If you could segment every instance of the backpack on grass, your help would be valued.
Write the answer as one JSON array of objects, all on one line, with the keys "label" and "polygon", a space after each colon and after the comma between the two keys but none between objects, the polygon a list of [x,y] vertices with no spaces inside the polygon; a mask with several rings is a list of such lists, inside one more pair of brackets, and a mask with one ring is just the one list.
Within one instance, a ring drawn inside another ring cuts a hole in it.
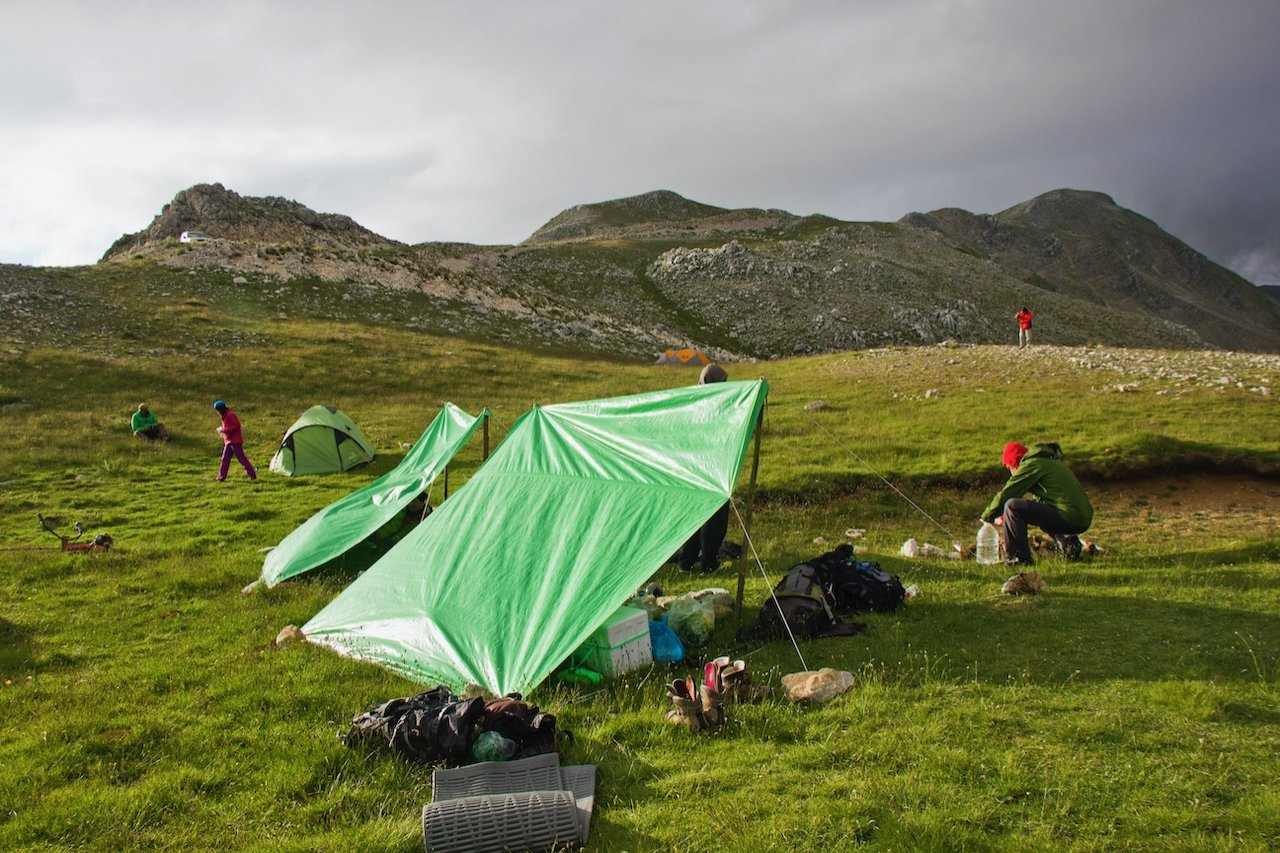
[{"label": "backpack on grass", "polygon": [[840,615],[872,611],[889,613],[905,601],[905,590],[899,579],[882,570],[878,564],[853,559],[852,545],[842,544],[832,551],[792,567],[775,587],[774,592],[763,604],[757,621],[739,631],[739,638],[772,638],[786,635],[788,626],[792,634],[805,637],[846,636],[866,630],[865,623],[844,623]]},{"label": "backpack on grass", "polygon": [[470,759],[471,744],[477,724],[484,715],[485,705],[483,699],[459,700],[446,685],[442,685],[415,696],[394,699],[353,718],[350,729],[341,739],[349,746],[355,746],[371,740],[386,745],[409,761],[427,763],[466,764]]},{"label": "backpack on grass", "polygon": [[763,604],[756,622],[741,629],[738,633],[740,639],[768,639],[786,636],[789,628],[792,635],[808,637],[847,636],[865,630],[866,626],[859,623],[845,623],[835,615],[832,599],[828,590],[824,588],[817,568],[807,563],[794,565],[775,587],[773,593]]},{"label": "backpack on grass", "polygon": [[821,583],[833,601],[833,610],[838,613],[855,612],[889,612],[900,606],[905,599],[905,590],[898,577],[891,575],[880,568],[879,564],[853,559],[852,545],[843,544],[808,563],[816,568]]},{"label": "backpack on grass", "polygon": [[515,743],[517,750],[513,758],[524,758],[557,750],[556,716],[542,712],[537,706],[524,702],[520,694],[512,693],[503,698],[486,702],[483,711],[485,731],[494,732]]}]

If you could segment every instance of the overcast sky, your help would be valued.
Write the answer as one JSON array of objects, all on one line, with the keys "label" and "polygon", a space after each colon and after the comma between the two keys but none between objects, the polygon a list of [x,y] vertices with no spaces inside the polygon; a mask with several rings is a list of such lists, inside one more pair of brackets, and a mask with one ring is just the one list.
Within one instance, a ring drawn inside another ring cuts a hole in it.
[{"label": "overcast sky", "polygon": [[865,222],[950,206],[991,214],[1054,188],[1102,191],[1258,284],[1280,283],[1280,2],[1276,0],[829,0],[429,2],[79,2],[0,0],[0,261],[54,266],[95,262],[120,235],[141,230],[179,190],[216,181],[244,196],[283,195],[321,212],[346,214],[376,232],[403,242],[516,243],[566,207],[664,189],[723,207],[771,207]]}]

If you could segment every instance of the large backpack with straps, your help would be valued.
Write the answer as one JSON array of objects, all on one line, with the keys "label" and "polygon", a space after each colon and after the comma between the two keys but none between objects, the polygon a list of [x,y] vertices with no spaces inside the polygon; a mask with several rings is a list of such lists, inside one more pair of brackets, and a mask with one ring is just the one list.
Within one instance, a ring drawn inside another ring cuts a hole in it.
[{"label": "large backpack with straps", "polygon": [[466,764],[470,759],[471,742],[478,722],[483,718],[485,708],[483,699],[462,700],[457,698],[447,686],[442,685],[414,696],[394,699],[353,718],[350,729],[342,738],[347,745],[354,746],[371,741],[383,743],[408,760],[425,763]]},{"label": "large backpack with straps", "polygon": [[846,636],[866,629],[861,623],[844,623],[834,612],[834,604],[829,592],[823,585],[818,568],[806,563],[794,565],[775,587],[772,595],[765,600],[756,622],[741,629],[738,634],[741,639],[785,637],[789,628],[792,635],[805,637]]},{"label": "large backpack with straps", "polygon": [[833,604],[833,612],[840,613],[875,611],[888,612],[900,606],[905,599],[905,589],[898,578],[882,570],[878,563],[854,560],[852,545],[842,544],[835,549],[807,562],[816,569],[820,584],[827,592]]}]

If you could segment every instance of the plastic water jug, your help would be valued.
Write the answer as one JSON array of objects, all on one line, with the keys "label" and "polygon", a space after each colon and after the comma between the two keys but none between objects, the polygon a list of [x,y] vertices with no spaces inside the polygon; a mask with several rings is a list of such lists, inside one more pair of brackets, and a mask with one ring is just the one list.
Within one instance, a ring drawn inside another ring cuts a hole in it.
[{"label": "plastic water jug", "polygon": [[984,521],[977,534],[976,543],[976,558],[978,563],[985,564],[993,564],[999,561],[999,533],[994,525]]}]

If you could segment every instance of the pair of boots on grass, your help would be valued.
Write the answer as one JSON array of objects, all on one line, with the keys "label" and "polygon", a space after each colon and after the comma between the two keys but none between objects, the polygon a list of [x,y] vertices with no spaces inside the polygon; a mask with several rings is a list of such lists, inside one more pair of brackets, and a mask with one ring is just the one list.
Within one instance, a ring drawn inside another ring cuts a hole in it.
[{"label": "pair of boots on grass", "polygon": [[753,685],[747,672],[745,662],[741,660],[731,661],[729,657],[721,656],[707,663],[704,668],[704,676],[700,685],[691,677],[673,680],[667,688],[667,694],[674,706],[667,714],[667,720],[672,724],[685,726],[695,732],[703,732],[718,727],[724,720],[724,704],[755,701],[770,696],[769,687]]}]

